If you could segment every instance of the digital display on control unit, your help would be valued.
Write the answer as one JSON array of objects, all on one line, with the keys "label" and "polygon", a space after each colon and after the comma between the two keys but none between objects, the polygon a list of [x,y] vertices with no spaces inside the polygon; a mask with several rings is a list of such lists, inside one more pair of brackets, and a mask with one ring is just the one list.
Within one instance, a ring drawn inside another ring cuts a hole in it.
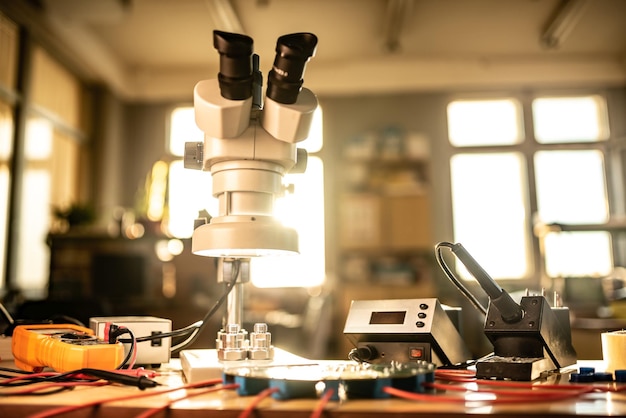
[{"label": "digital display on control unit", "polygon": [[372,312],[370,319],[369,324],[404,324],[405,317],[406,315],[406,311],[390,311],[386,312]]}]

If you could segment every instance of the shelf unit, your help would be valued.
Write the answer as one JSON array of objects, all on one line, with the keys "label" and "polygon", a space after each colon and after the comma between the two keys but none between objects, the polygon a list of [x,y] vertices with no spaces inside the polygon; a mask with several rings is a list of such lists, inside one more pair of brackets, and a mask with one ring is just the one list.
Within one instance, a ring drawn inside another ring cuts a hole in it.
[{"label": "shelf unit", "polygon": [[396,128],[385,128],[380,131],[357,136],[346,143],[342,163],[344,174],[338,201],[338,216],[339,222],[338,239],[340,251],[340,274],[343,282],[409,286],[429,280],[432,254],[431,204],[429,190],[429,168],[430,163],[428,139],[420,134],[408,133]]}]

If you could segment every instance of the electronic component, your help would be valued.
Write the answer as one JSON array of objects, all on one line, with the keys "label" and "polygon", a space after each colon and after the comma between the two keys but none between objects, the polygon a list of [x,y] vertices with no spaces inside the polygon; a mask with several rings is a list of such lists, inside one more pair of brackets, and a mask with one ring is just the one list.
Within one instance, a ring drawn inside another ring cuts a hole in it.
[{"label": "electronic component", "polygon": [[18,325],[13,332],[12,341],[12,351],[16,366],[29,372],[38,371],[48,367],[58,372],[64,372],[86,368],[112,370],[120,366],[124,358],[124,350],[121,343],[110,344],[96,337],[91,329],[71,324],[42,324],[38,325]]},{"label": "electronic component", "polygon": [[216,341],[216,347],[220,361],[235,361],[248,359],[253,360],[270,360],[273,358],[274,348],[271,344],[271,335],[267,330],[267,324],[263,323],[258,323],[254,324],[253,332],[249,334],[249,339],[247,338],[248,334],[245,330],[241,330],[238,325],[230,323],[225,330],[219,331]]},{"label": "electronic component", "polygon": [[[171,337],[160,338],[156,338],[145,341],[140,340],[146,337],[151,337],[171,332],[171,320],[149,316],[115,316],[113,317],[94,317],[90,318],[90,328],[98,337],[104,339],[104,335],[107,323],[111,323],[129,329],[139,341],[137,343],[135,349],[137,350],[135,364],[142,365],[157,365],[168,363],[170,359]],[[131,343],[124,343],[124,349],[127,354],[131,348]]]},{"label": "electronic component", "polygon": [[356,359],[376,363],[395,361],[400,362],[410,362],[427,361],[442,365],[451,365],[467,361],[471,356],[457,328],[452,321],[448,312],[453,316],[460,308],[443,307],[436,298],[418,299],[372,300],[352,301],[344,329],[344,333],[356,348]]},{"label": "electronic component", "polygon": [[328,389],[334,389],[332,400],[380,398],[389,398],[388,394],[382,390],[386,387],[392,387],[413,392],[424,392],[424,382],[434,382],[435,364],[424,361],[409,363],[398,363],[372,364],[329,360],[314,363],[284,366],[252,366],[226,368],[223,375],[224,383],[235,383],[239,385],[237,390],[239,395],[244,396],[255,395],[267,388],[278,389],[271,395],[276,399],[316,398],[321,396]]}]

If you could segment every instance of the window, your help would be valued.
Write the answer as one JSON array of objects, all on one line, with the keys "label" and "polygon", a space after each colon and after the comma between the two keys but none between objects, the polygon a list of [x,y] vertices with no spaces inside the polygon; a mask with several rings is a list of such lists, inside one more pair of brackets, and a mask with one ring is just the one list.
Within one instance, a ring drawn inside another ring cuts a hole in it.
[{"label": "window", "polygon": [[534,158],[539,219],[546,223],[589,224],[601,224],[607,222],[609,217],[607,202],[607,193],[605,183],[603,154],[597,150],[556,150],[552,151],[539,151],[535,153]]},{"label": "window", "polygon": [[[275,206],[276,217],[286,225],[293,227],[298,231],[299,237],[300,255],[285,257],[262,257],[253,259],[251,266],[251,280],[254,285],[260,287],[312,287],[322,284],[325,277],[323,161],[315,155],[323,147],[321,109],[317,109],[309,137],[297,146],[306,149],[309,154],[306,172],[302,174],[289,174],[285,176],[285,183],[294,185],[294,192],[278,200]],[[193,230],[193,222],[200,210],[205,210],[210,214],[217,214],[217,200],[210,195],[212,186],[210,173],[204,171],[185,169],[182,162],[185,142],[202,141],[203,133],[195,124],[193,107],[180,107],[172,110],[170,122],[169,153],[178,158],[169,164],[168,197],[168,229],[171,234],[179,238],[191,237]]]},{"label": "window", "polygon": [[[8,216],[10,197],[10,161],[13,154],[13,142],[14,132],[13,109],[12,105],[0,98],[0,290],[5,286],[5,273],[8,231]],[[18,26],[0,12],[0,90],[15,93],[17,74],[18,46]]]},{"label": "window", "polygon": [[520,104],[516,101],[511,99],[503,99],[499,100],[467,101],[454,101],[448,106],[449,130],[450,143],[455,146],[461,146],[511,145],[521,142],[523,138]]},{"label": "window", "polygon": [[169,232],[174,236],[180,238],[190,238],[193,232],[193,221],[197,218],[199,211],[204,210],[211,214],[217,213],[217,201],[211,195],[212,186],[210,173],[198,170],[184,169],[183,164],[184,146],[185,142],[202,142],[204,135],[195,123],[193,107],[181,107],[173,110],[171,114],[169,142],[169,153],[177,159],[170,163],[169,168],[168,201],[168,210],[169,216],[167,220]]},{"label": "window", "polygon": [[52,209],[56,207],[65,208],[77,201],[77,189],[79,157],[79,144],[73,139],[68,137],[54,127],[48,119],[37,116],[32,116],[27,119],[25,143],[25,168],[23,180],[24,191],[21,204],[20,229],[18,244],[17,276],[20,287],[25,290],[41,290],[47,286],[49,273],[49,249],[46,239],[52,228]]},{"label": "window", "polygon": [[[12,110],[10,106],[0,101],[0,203],[0,232],[0,267],[5,265],[5,259],[7,240],[8,211],[9,199],[9,187],[10,179],[9,164],[12,153],[13,123],[12,114]],[[0,289],[4,286],[5,279],[4,276],[4,267],[0,268]]]},{"label": "window", "polygon": [[[17,264],[17,275],[21,287],[28,289],[44,288],[48,278],[49,253],[46,247],[46,235],[49,231],[51,206],[51,179],[48,162],[52,154],[53,130],[52,126],[47,120],[39,118],[29,118],[26,129],[26,140],[25,151],[26,167],[23,180],[24,193],[22,195],[19,244],[20,249]],[[27,192],[37,190],[37,193]]]},{"label": "window", "polygon": [[535,129],[535,137],[539,143],[549,144],[554,143],[583,142],[590,142],[607,139],[609,133],[606,106],[604,100],[599,96],[588,96],[584,97],[549,97],[535,99],[532,104],[533,114],[533,121]]},{"label": "window", "polygon": [[[23,148],[23,174],[19,176],[21,196],[10,196],[11,200],[17,201],[20,213],[15,223],[16,246],[10,252],[15,261],[15,271],[11,272],[14,286],[24,292],[27,297],[39,298],[45,295],[49,277],[50,253],[46,238],[50,232],[54,232],[53,208],[66,208],[73,204],[80,204],[79,187],[82,179],[78,172],[84,149],[82,102],[83,89],[79,80],[55,60],[41,47],[34,46],[32,50],[32,77],[30,81],[32,96],[22,104],[27,117],[24,138],[17,138]],[[7,180],[0,169],[0,191]],[[3,139],[2,154],[8,149]]]},{"label": "window", "polygon": [[[602,146],[610,137],[605,99],[598,95],[564,97],[537,97],[531,100],[531,114],[523,114],[523,107],[517,98],[499,98],[495,100],[457,100],[448,105],[448,132],[453,151],[450,162],[454,239],[464,245],[495,279],[528,279],[545,274],[549,277],[570,276],[600,276],[608,274],[613,268],[611,234],[602,227],[611,220],[606,175],[606,149]],[[533,237],[534,223],[558,227],[546,229],[547,233]],[[524,132],[523,126],[533,126],[531,136]],[[542,254],[544,260],[533,260],[533,254]]]},{"label": "window", "polygon": [[524,162],[523,156],[518,153],[500,153],[496,154],[479,153],[475,154],[458,154],[453,156],[451,163],[453,205],[455,240],[463,243],[477,260],[481,260],[484,268],[494,277],[520,278],[527,277],[530,272],[530,257],[529,234],[526,227],[528,220],[525,213]]}]

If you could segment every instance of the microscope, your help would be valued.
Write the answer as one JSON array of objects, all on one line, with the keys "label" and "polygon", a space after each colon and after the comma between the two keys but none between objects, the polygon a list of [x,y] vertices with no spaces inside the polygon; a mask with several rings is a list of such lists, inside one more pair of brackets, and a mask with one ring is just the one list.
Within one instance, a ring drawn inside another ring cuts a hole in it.
[{"label": "microscope", "polygon": [[253,39],[245,35],[215,30],[213,34],[213,43],[220,56],[218,78],[198,82],[194,89],[195,124],[204,132],[204,142],[185,143],[184,163],[186,168],[211,171],[213,195],[218,201],[218,214],[208,219],[196,219],[192,239],[192,252],[197,255],[217,258],[218,281],[230,287],[222,329],[218,333],[216,341],[217,356],[220,362],[249,360],[272,360],[274,351],[266,323],[257,323],[250,335],[243,327],[243,285],[250,280],[250,262],[252,257],[285,255],[298,253],[298,236],[296,231],[283,225],[273,216],[275,200],[284,195],[288,187],[283,182],[284,174],[305,172],[307,153],[295,145],[308,137],[313,115],[318,105],[317,97],[309,90],[302,87],[305,65],[315,52],[318,37],[310,33],[294,33],[278,37],[274,62],[268,77],[265,96],[262,91],[262,76],[259,70],[259,56],[253,53]]}]

